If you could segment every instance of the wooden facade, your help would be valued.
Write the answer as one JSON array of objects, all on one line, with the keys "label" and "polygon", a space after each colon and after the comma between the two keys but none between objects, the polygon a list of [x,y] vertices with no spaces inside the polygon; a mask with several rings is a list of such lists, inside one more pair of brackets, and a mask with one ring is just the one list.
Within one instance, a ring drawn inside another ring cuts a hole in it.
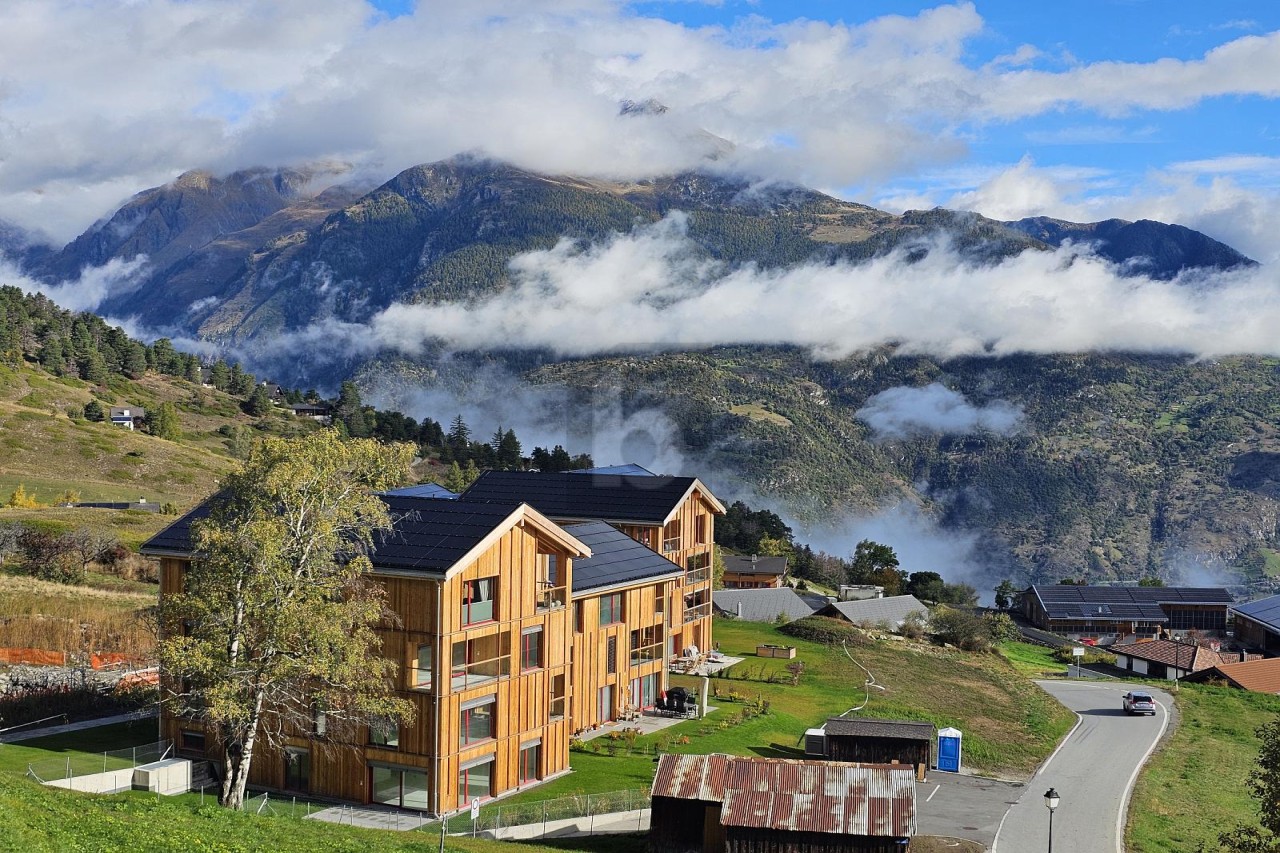
[{"label": "wooden facade", "polygon": [[[319,725],[309,731],[289,731],[280,747],[258,741],[250,777],[252,787],[368,804],[378,803],[443,815],[467,806],[472,799],[499,796],[569,771],[569,739],[577,732],[644,710],[666,687],[666,659],[693,645],[706,650],[711,644],[711,558],[716,505],[694,490],[663,526],[615,527],[685,569],[573,595],[573,560],[590,553],[579,540],[526,505],[457,564],[438,572],[385,569],[375,558],[373,575],[382,585],[397,622],[381,626],[382,654],[398,664],[396,691],[417,710],[414,723],[391,730],[362,731],[342,741]],[[188,757],[220,758],[215,738],[194,722],[162,711],[161,730]],[[188,558],[161,556],[161,597],[180,591]]]},{"label": "wooden facade", "polygon": [[[533,525],[515,524],[466,566],[438,577],[374,574],[386,590],[389,608],[399,617],[399,625],[381,627],[382,654],[398,662],[397,693],[416,707],[415,723],[376,734],[365,728],[355,743],[340,743],[314,731],[289,733],[283,750],[258,741],[249,784],[258,787],[363,803],[379,803],[441,814],[466,806],[472,798],[497,796],[567,771],[570,724],[566,714],[572,650],[569,595],[574,554],[564,543],[564,536],[549,537]],[[213,737],[205,735],[202,751],[183,747],[200,728],[188,720],[167,714],[162,717],[162,737],[172,738],[184,755],[220,758]],[[492,612],[469,612],[464,593],[475,582],[493,583]],[[180,590],[185,559],[162,559],[161,595]],[[553,583],[548,583],[549,558],[554,558]],[[305,757],[306,773],[297,769]]]},{"label": "wooden facade", "polygon": [[719,511],[714,499],[695,488],[661,525],[618,524],[618,529],[685,569],[685,574],[680,583],[669,590],[670,641],[667,651],[668,657],[679,657],[688,649],[709,650],[712,646],[712,568],[714,544],[714,516]]}]

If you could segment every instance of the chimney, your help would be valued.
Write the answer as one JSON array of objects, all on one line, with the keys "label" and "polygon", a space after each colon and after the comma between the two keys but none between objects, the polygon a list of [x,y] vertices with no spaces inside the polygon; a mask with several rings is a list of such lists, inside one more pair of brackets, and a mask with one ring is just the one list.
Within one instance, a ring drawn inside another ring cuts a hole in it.
[{"label": "chimney", "polygon": [[757,555],[753,554],[751,557],[751,563],[754,564],[756,563],[758,559]]}]

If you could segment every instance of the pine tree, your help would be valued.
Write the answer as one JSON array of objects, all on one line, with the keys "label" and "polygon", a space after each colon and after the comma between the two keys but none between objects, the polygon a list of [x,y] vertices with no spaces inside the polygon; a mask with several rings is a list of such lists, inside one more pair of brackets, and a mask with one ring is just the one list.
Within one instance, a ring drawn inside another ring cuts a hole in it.
[{"label": "pine tree", "polygon": [[255,386],[247,401],[243,405],[244,411],[252,417],[261,417],[270,412],[273,407],[266,386],[260,384]]},{"label": "pine tree", "polygon": [[223,359],[218,359],[212,366],[210,370],[210,384],[216,389],[220,391],[227,391],[231,385],[232,373],[231,369]]}]

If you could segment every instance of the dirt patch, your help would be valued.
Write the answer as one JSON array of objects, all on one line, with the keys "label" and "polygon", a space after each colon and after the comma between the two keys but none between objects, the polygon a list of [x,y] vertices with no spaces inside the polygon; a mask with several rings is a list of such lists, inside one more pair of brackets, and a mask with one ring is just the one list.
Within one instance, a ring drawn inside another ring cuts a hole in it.
[{"label": "dirt patch", "polygon": [[940,836],[916,836],[911,839],[910,853],[985,853],[987,848],[979,842],[964,839]]}]

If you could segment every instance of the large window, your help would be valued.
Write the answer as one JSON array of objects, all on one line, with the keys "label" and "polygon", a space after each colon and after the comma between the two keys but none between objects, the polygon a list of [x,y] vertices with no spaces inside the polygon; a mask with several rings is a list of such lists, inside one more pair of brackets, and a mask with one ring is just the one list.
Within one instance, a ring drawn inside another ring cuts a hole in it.
[{"label": "large window", "polygon": [[691,555],[686,559],[686,573],[684,581],[687,586],[707,581],[711,575],[711,555],[704,552]]},{"label": "large window", "polygon": [[427,781],[427,774],[422,771],[379,766],[372,766],[371,773],[373,802],[405,808],[424,810],[429,809]]},{"label": "large window", "polygon": [[565,686],[566,684],[565,674],[557,675],[552,678],[551,685],[550,718],[554,720],[564,719],[565,714],[566,692]]},{"label": "large window", "polygon": [[599,599],[600,603],[599,625],[606,626],[623,621],[623,594],[619,592],[603,596]]},{"label": "large window", "polygon": [[399,725],[394,719],[384,719],[371,722],[369,730],[369,744],[395,750],[399,745]]},{"label": "large window", "polygon": [[206,741],[204,732],[195,730],[183,729],[180,733],[180,749],[187,752],[197,753],[203,755],[205,751]]},{"label": "large window", "polygon": [[511,642],[510,631],[466,640],[459,640],[453,644],[451,658],[451,688],[458,690],[487,683],[510,674]]},{"label": "large window", "polygon": [[416,689],[428,690],[432,687],[433,673],[433,654],[434,646],[430,644],[419,644],[417,648],[417,653],[411,679],[411,686]]},{"label": "large window", "polygon": [[678,518],[665,525],[663,535],[663,553],[679,550],[681,546],[681,524]]},{"label": "large window", "polygon": [[525,783],[541,779],[541,744],[539,740],[534,742],[522,745],[519,756],[519,783]]},{"label": "large window", "polygon": [[659,660],[663,657],[663,633],[662,626],[652,626],[645,628],[631,631],[630,638],[630,664],[634,666]]},{"label": "large window", "polygon": [[286,747],[285,752],[285,771],[284,786],[286,790],[305,792],[309,790],[310,758],[310,751],[304,748]]},{"label": "large window", "polygon": [[461,606],[461,624],[468,625],[484,622],[491,621],[495,618],[494,602],[496,590],[496,578],[484,578],[465,582],[463,586],[463,598]]},{"label": "large window", "polygon": [[523,629],[521,635],[521,671],[536,670],[543,666],[543,631],[541,627]]},{"label": "large window", "polygon": [[538,558],[538,576],[537,609],[542,610],[552,609],[564,606],[567,599],[567,590],[565,582],[565,573],[557,555],[539,553]]},{"label": "large window", "polygon": [[458,783],[459,799],[459,805],[465,805],[474,800],[481,799],[491,796],[494,760],[492,756],[463,764],[460,770]]},{"label": "large window", "polygon": [[496,697],[488,696],[463,703],[461,712],[460,731],[460,745],[467,745],[490,739],[495,737],[494,716]]}]

